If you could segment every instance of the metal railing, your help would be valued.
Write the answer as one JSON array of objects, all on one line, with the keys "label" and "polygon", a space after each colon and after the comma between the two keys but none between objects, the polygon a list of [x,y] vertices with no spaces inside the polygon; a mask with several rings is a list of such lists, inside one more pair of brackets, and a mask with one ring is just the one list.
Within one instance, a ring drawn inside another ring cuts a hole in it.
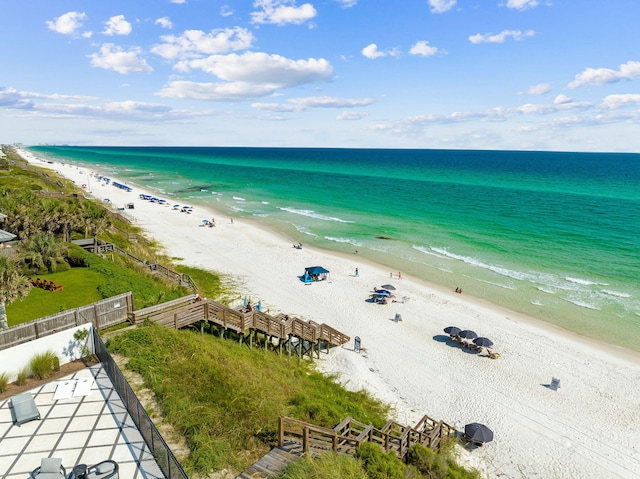
[{"label": "metal railing", "polygon": [[94,352],[101,362],[115,389],[123,401],[128,412],[137,427],[163,473],[167,479],[190,479],[155,426],[121,371],[108,351],[97,331],[93,329]]}]

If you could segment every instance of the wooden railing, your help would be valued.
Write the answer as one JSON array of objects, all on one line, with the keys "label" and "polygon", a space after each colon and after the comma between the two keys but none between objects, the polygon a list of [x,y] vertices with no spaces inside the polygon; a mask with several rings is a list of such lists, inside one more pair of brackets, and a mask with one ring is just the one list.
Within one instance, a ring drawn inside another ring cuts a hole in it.
[{"label": "wooden railing", "polygon": [[208,321],[241,334],[246,334],[253,331],[281,339],[287,340],[290,336],[294,336],[310,343],[317,343],[321,341],[329,344],[338,346],[348,342],[350,337],[325,324],[304,321],[296,317],[287,318],[281,315],[275,317],[260,311],[255,310],[242,312],[209,299],[199,300],[197,295],[190,295],[179,299],[156,306],[133,312],[132,317],[136,325],[146,320],[168,327],[179,328],[185,327],[202,320]]},{"label": "wooden railing", "polygon": [[121,323],[129,320],[129,316],[133,309],[133,294],[129,292],[87,305],[58,313],[20,324],[0,331],[0,349],[6,349],[52,333],[61,331],[90,322],[98,331]]},{"label": "wooden railing", "polygon": [[456,429],[442,421],[436,421],[425,415],[414,427],[405,426],[392,421],[387,422],[381,429],[361,423],[349,417],[332,429],[317,426],[281,415],[278,426],[278,446],[283,446],[287,440],[301,443],[303,453],[319,453],[329,451],[348,453],[353,453],[359,445],[365,442],[372,442],[377,444],[386,452],[393,451],[403,461],[411,446],[415,444],[421,444],[434,450],[438,449],[443,438],[457,436]]}]

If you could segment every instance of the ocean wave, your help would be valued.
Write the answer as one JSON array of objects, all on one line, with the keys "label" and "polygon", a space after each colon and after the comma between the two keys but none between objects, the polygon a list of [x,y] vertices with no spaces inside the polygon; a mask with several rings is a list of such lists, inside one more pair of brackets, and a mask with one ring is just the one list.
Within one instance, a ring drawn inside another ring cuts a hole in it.
[{"label": "ocean wave", "polygon": [[549,294],[555,294],[556,292],[552,290],[545,288],[541,286],[537,286],[536,289],[542,292]]},{"label": "ocean wave", "polygon": [[609,284],[607,283],[600,283],[593,281],[582,279],[581,278],[569,277],[565,277],[566,282],[567,281],[578,284],[587,286],[592,285],[601,285],[605,286]]},{"label": "ocean wave", "polygon": [[351,244],[355,246],[363,246],[359,243],[355,240],[351,238],[343,238],[337,237],[325,236],[324,239],[335,242],[342,243],[346,243]]},{"label": "ocean wave", "polygon": [[315,237],[319,236],[306,228],[305,227],[293,224],[294,228],[300,233],[311,236]]},{"label": "ocean wave", "polygon": [[337,217],[333,217],[317,213],[313,210],[301,210],[289,207],[279,207],[280,210],[291,213],[309,217],[325,221],[333,221],[343,223],[354,223],[353,221],[345,220]]},{"label": "ocean wave", "polygon": [[428,248],[426,248],[421,246],[413,245],[412,248],[420,252],[428,255],[437,257],[438,258],[445,259],[448,257],[447,256],[434,251]]},{"label": "ocean wave", "polygon": [[624,293],[612,290],[601,290],[601,292],[607,295],[616,297],[621,298],[630,298],[631,296],[630,294],[626,293]]},{"label": "ocean wave", "polygon": [[580,299],[562,298],[566,301],[575,305],[589,309],[594,310],[600,310],[601,308],[597,305],[590,303]]},{"label": "ocean wave", "polygon": [[535,300],[531,300],[530,303],[533,305],[539,306],[543,306],[543,303],[540,301],[536,299]]},{"label": "ocean wave", "polygon": [[241,197],[233,196],[232,198],[237,201],[244,201],[242,202],[246,201],[246,199]]},{"label": "ocean wave", "polygon": [[527,280],[532,281],[536,281],[536,276],[529,273],[513,270],[500,266],[486,263],[473,257],[455,254],[456,253],[450,253],[446,248],[436,247],[430,247],[431,250],[445,257],[463,262],[467,264],[492,271],[497,274],[521,281]]},{"label": "ocean wave", "polygon": [[268,201],[261,201],[261,204],[267,205],[270,204]]}]

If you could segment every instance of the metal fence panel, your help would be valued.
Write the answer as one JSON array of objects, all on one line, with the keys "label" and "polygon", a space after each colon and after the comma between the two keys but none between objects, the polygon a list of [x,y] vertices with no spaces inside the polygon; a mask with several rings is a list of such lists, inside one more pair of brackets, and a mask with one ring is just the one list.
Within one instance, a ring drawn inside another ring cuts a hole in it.
[{"label": "metal fence panel", "polygon": [[124,376],[105,346],[96,329],[93,329],[94,350],[117,391],[124,403],[126,408],[156,460],[166,478],[171,479],[190,479],[187,475],[155,426]]}]

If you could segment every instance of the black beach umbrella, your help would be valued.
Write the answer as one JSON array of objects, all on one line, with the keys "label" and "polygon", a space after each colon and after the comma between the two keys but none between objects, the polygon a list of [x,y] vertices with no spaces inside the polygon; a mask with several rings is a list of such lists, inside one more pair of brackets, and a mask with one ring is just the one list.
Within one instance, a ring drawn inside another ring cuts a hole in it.
[{"label": "black beach umbrella", "polygon": [[461,329],[455,326],[450,326],[445,328],[444,327],[444,332],[445,332],[452,336],[458,336],[461,331]]},{"label": "black beach umbrella", "polygon": [[382,289],[392,290],[396,290],[396,289],[393,285],[389,284],[386,284],[381,286]]},{"label": "black beach umbrella", "polygon": [[465,425],[465,435],[470,439],[475,442],[480,443],[484,443],[489,442],[493,440],[493,432],[486,426],[482,424],[478,423],[473,423]]},{"label": "black beach umbrella", "polygon": [[459,333],[459,336],[465,339],[474,339],[478,337],[477,333],[471,330],[464,330]]},{"label": "black beach umbrella", "polygon": [[487,348],[493,346],[494,343],[489,339],[485,337],[478,337],[473,340],[473,344],[474,343],[478,346]]}]

